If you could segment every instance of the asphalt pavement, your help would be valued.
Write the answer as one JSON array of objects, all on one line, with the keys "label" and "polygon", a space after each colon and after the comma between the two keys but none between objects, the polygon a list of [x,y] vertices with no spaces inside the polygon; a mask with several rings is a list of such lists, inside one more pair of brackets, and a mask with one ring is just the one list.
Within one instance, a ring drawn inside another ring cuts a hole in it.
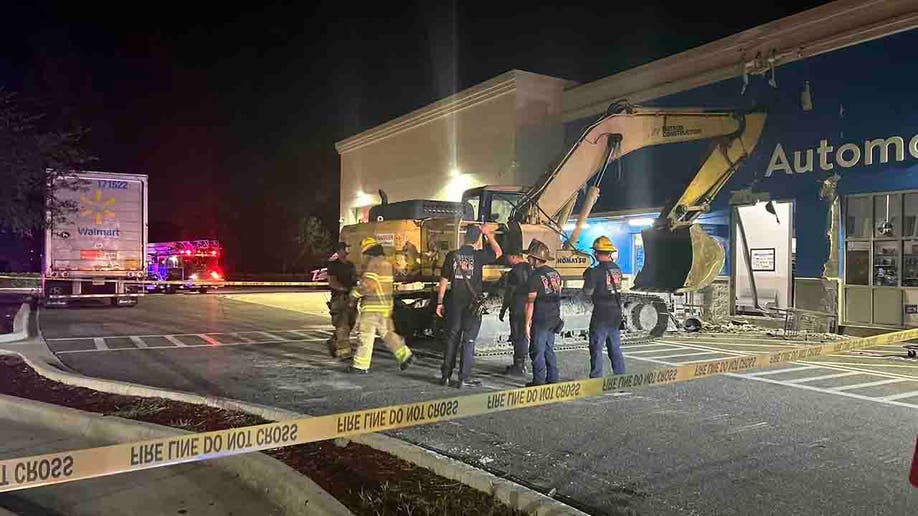
[{"label": "asphalt pavement", "polygon": [[[911,514],[918,505],[918,492],[907,481],[918,423],[918,363],[906,359],[900,345],[785,365],[770,370],[721,376],[674,385],[613,392],[601,397],[411,428],[392,434],[556,495],[587,512],[601,514]],[[324,341],[330,333],[322,293],[229,293],[146,296],[136,308],[88,307],[38,312],[42,335],[64,364],[88,375],[247,400],[316,415],[456,395],[456,389],[438,386],[440,344],[428,341],[415,347],[420,363],[402,374],[387,349],[377,347],[369,376],[357,377],[345,373],[346,363],[327,357]],[[629,371],[772,351],[807,344],[786,340],[703,334],[696,336],[668,335],[658,341],[624,347]],[[520,386],[526,380],[501,375],[509,357],[479,359],[476,369],[484,390]],[[590,361],[586,351],[559,352],[562,380],[586,377]]]}]

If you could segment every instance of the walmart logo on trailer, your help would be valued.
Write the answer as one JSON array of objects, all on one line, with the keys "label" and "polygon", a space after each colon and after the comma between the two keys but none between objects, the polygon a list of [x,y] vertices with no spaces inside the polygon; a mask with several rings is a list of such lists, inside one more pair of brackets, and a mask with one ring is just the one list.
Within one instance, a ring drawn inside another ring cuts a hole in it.
[{"label": "walmart logo on trailer", "polygon": [[764,177],[769,177],[776,172],[783,172],[789,175],[811,172],[818,166],[823,171],[831,171],[837,165],[841,168],[850,168],[860,164],[871,166],[876,163],[885,164],[891,159],[902,163],[906,158],[906,152],[914,159],[918,159],[918,133],[907,142],[901,136],[865,140],[862,147],[860,143],[846,143],[837,148],[829,144],[828,140],[822,139],[817,148],[793,152],[793,165],[782,145],[778,143],[773,152]]},{"label": "walmart logo on trailer", "polygon": [[100,224],[106,219],[111,219],[115,217],[115,212],[111,210],[115,203],[115,198],[111,197],[105,200],[102,199],[102,193],[101,189],[97,189],[91,199],[81,195],[81,201],[83,205],[80,215],[84,217],[93,217],[95,224]]}]

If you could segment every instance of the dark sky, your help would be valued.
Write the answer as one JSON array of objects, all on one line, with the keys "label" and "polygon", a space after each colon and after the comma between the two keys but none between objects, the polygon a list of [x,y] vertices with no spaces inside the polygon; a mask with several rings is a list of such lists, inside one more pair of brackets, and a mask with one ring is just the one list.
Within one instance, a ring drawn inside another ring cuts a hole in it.
[{"label": "dark sky", "polygon": [[320,216],[333,231],[337,229],[338,163],[334,142],[514,68],[586,82],[824,3],[820,1],[731,3],[695,1],[589,2],[490,1],[486,2],[274,2],[248,10],[231,10],[228,1],[204,8],[196,3],[123,3],[103,8],[88,2],[6,2],[0,40],[0,85],[46,100],[50,114],[78,120],[92,130],[89,145],[100,170],[150,174],[151,240],[207,237],[224,239],[232,267],[251,270],[279,270],[289,250],[285,245],[297,220],[309,215]]}]

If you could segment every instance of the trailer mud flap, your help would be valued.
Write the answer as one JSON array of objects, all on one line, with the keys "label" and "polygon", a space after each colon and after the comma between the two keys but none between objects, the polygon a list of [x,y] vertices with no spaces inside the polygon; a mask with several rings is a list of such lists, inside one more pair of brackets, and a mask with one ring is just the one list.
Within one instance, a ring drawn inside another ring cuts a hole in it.
[{"label": "trailer mud flap", "polygon": [[707,234],[697,224],[673,231],[654,229],[643,230],[642,235],[644,250],[644,263],[634,282],[634,289],[655,292],[682,292],[698,290],[710,284],[723,267],[725,259],[724,250],[716,240]]}]

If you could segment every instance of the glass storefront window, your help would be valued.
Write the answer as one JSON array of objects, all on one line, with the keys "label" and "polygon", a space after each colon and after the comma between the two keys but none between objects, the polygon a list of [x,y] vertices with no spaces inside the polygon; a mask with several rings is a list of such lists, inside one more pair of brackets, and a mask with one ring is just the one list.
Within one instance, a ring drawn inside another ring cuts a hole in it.
[{"label": "glass storefront window", "polygon": [[901,236],[901,194],[886,194],[874,196],[874,236],[880,238],[892,238]]},{"label": "glass storefront window", "polygon": [[845,280],[848,285],[869,285],[869,276],[870,246],[869,242],[859,242],[855,241],[846,243],[846,257]]},{"label": "glass storefront window", "polygon": [[904,194],[904,229],[903,236],[907,238],[918,238],[918,193]]},{"label": "glass storefront window", "polygon": [[898,276],[899,256],[899,247],[898,242],[892,241],[876,241],[874,245],[873,278],[873,282],[874,286],[885,286],[894,287],[899,286]]},{"label": "glass storefront window", "polygon": [[918,287],[918,240],[907,240],[903,242],[903,263],[902,286],[909,287]]},{"label": "glass storefront window", "polygon": [[846,213],[845,230],[848,238],[869,238],[872,233],[871,198],[864,195],[864,197],[851,197],[846,199]]}]

